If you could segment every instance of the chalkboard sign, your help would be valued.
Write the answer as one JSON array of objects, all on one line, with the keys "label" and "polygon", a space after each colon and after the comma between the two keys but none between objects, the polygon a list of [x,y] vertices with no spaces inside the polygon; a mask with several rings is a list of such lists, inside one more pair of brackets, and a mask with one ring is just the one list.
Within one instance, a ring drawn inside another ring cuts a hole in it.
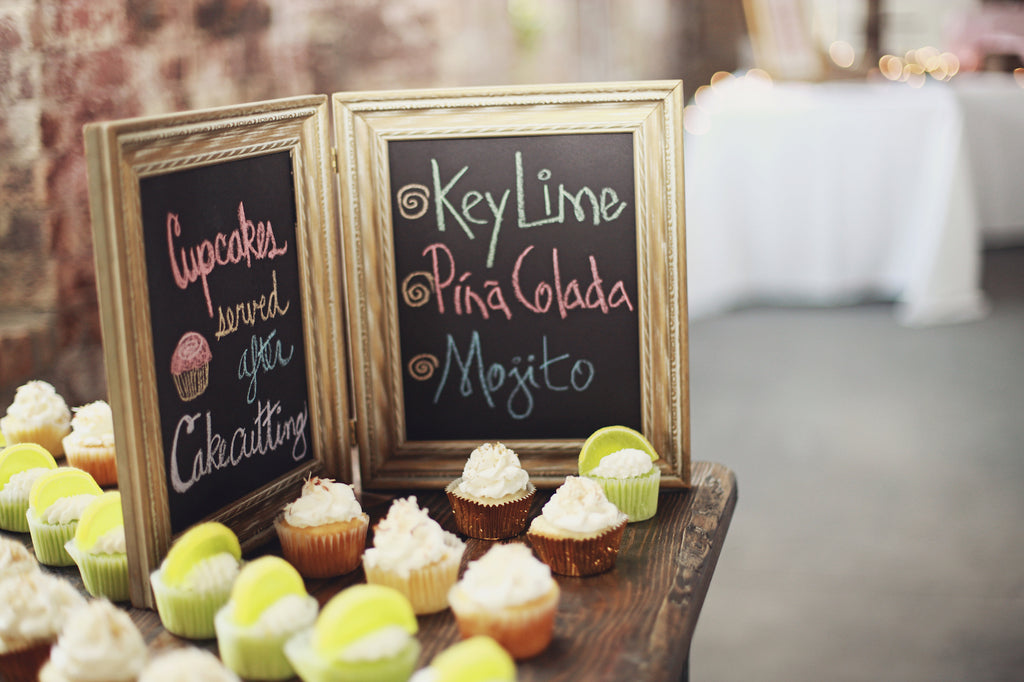
[{"label": "chalkboard sign", "polygon": [[303,303],[299,284],[295,200],[291,151],[266,154],[142,179],[140,190],[156,376],[172,533],[176,533],[312,459],[305,341],[302,326]]},{"label": "chalkboard sign", "polygon": [[599,427],[618,423],[641,429],[637,265],[632,136],[625,132],[594,135],[391,141],[388,148],[395,253],[406,438],[411,441],[584,438]]},{"label": "chalkboard sign", "polygon": [[481,442],[499,440],[516,449],[536,484],[555,486],[574,473],[582,440],[599,427],[621,423],[643,431],[662,454],[663,485],[686,486],[689,481],[688,381],[686,351],[685,250],[682,203],[681,82],[657,82],[334,94],[332,99],[341,178],[339,193],[346,258],[346,281],[361,478],[367,488],[437,487],[459,475],[470,451]]},{"label": "chalkboard sign", "polygon": [[149,580],[175,537],[197,522],[216,519],[233,528],[245,549],[265,541],[273,531],[273,519],[313,472],[351,481],[348,398],[342,314],[336,290],[341,247],[337,231],[323,227],[337,222],[327,184],[331,175],[325,95],[88,125],[85,129],[98,290],[110,402],[112,406],[133,604],[153,607]]}]

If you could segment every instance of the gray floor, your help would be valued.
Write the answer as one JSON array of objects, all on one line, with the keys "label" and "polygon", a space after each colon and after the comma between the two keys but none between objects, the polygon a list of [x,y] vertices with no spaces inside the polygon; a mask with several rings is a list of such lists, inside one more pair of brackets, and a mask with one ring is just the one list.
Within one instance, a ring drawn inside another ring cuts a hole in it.
[{"label": "gray floor", "polygon": [[738,474],[739,502],[691,648],[692,681],[939,681],[1024,680],[1024,387],[1024,248],[992,250],[986,254],[985,285],[994,309],[984,321],[920,329],[899,327],[888,304],[828,309],[749,309],[692,323],[690,344],[692,457],[724,463]]}]

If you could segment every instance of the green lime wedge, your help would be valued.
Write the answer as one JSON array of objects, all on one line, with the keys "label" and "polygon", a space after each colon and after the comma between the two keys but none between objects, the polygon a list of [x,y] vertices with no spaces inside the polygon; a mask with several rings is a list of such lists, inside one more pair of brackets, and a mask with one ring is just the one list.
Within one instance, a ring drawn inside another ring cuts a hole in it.
[{"label": "green lime wedge", "polygon": [[603,457],[623,449],[632,448],[643,451],[650,455],[652,462],[660,458],[651,443],[639,432],[628,427],[617,425],[600,428],[594,432],[585,442],[580,452],[578,465],[579,473],[585,474],[597,467]]},{"label": "green lime wedge", "polygon": [[516,670],[514,661],[508,652],[492,638],[484,635],[477,635],[455,644],[435,656],[430,665],[438,674],[438,682],[513,682],[516,678]]},{"label": "green lime wedge", "polygon": [[288,562],[278,556],[266,555],[246,564],[240,572],[232,588],[231,597],[234,607],[234,620],[238,625],[245,626],[251,625],[257,621],[266,608],[288,595],[307,595],[304,582],[298,571]]},{"label": "green lime wedge", "polygon": [[241,560],[241,550],[239,540],[233,531],[223,524],[216,522],[206,522],[194,526],[181,535],[171,547],[162,565],[162,580],[169,585],[181,585],[190,571],[200,560],[223,553],[229,553],[237,559]]},{"label": "green lime wedge", "polygon": [[0,489],[7,485],[13,475],[34,468],[56,469],[57,465],[52,455],[43,446],[33,443],[21,443],[5,447],[0,453]]},{"label": "green lime wedge", "polygon": [[116,491],[109,491],[103,493],[94,500],[83,510],[75,535],[75,539],[78,549],[84,552],[88,552],[102,536],[112,529],[124,525],[120,493]]},{"label": "green lime wedge", "polygon": [[314,630],[314,648],[322,657],[329,658],[342,651],[353,642],[386,626],[397,625],[414,635],[418,630],[418,622],[412,607],[406,596],[394,588],[375,584],[358,584],[345,589],[336,595],[325,605],[318,618]]},{"label": "green lime wedge", "polygon": [[102,495],[103,491],[90,474],[82,470],[70,467],[58,467],[47,472],[37,479],[30,490],[29,505],[39,518],[54,502],[62,498],[82,494]]}]

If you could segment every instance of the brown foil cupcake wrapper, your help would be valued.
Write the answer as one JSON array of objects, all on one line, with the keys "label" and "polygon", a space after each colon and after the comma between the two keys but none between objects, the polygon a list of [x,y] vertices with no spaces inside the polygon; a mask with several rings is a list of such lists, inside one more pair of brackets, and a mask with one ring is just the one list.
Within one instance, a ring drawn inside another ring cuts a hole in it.
[{"label": "brown foil cupcake wrapper", "polygon": [[1,679],[11,682],[36,682],[39,672],[49,658],[52,642],[48,640],[43,640],[0,654],[0,670],[3,674]]},{"label": "brown foil cupcake wrapper", "polygon": [[84,470],[91,475],[99,486],[112,486],[117,484],[117,469],[116,454],[113,447],[105,448],[94,448],[70,445],[65,441],[64,449],[68,465]]},{"label": "brown foil cupcake wrapper", "polygon": [[559,599],[559,589],[556,583],[550,592],[532,603],[494,610],[457,608],[457,603],[451,599],[453,613],[462,638],[468,638],[475,635],[486,635],[494,639],[516,660],[528,659],[542,652],[552,641],[557,606]]},{"label": "brown foil cupcake wrapper", "polygon": [[452,481],[444,490],[449,500],[458,531],[469,537],[488,540],[508,539],[519,535],[524,530],[536,491],[535,485],[527,482],[527,491],[523,496],[496,505],[487,505],[462,496],[456,492],[456,487],[462,478]]},{"label": "brown foil cupcake wrapper", "polygon": [[306,578],[326,578],[339,576],[351,572],[359,566],[363,552],[369,524],[369,516],[363,513],[361,523],[341,524],[329,524],[339,526],[338,532],[319,532],[310,529],[294,527],[284,522],[280,514],[275,521],[275,526],[285,559],[295,567]]},{"label": "brown foil cupcake wrapper", "polygon": [[601,535],[591,538],[552,537],[528,531],[527,537],[539,558],[551,568],[552,572],[562,575],[580,577],[594,575],[611,570],[615,564],[626,523],[625,518],[616,526]]}]

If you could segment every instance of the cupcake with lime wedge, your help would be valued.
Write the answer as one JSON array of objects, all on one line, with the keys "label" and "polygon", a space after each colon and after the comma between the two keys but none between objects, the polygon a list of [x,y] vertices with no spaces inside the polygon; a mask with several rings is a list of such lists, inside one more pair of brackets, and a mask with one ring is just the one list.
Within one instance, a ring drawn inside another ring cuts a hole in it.
[{"label": "cupcake with lime wedge", "polygon": [[59,467],[45,473],[34,482],[29,494],[29,507],[26,514],[36,556],[40,563],[52,566],[73,566],[75,562],[66,549],[65,544],[74,537],[82,514],[87,506],[103,492],[91,475],[84,471],[69,467]]},{"label": "cupcake with lime wedge", "polygon": [[218,610],[228,602],[232,588],[241,568],[241,550],[239,540],[232,530],[218,522],[205,522],[192,527],[180,536],[171,547],[159,568],[151,574],[150,579],[159,615],[164,626],[171,633],[188,639],[209,639],[215,636],[214,618]]},{"label": "cupcake with lime wedge", "polygon": [[512,657],[497,641],[486,635],[477,635],[456,643],[436,655],[429,665],[419,670],[410,678],[410,682],[515,682],[517,678],[516,666]]},{"label": "cupcake with lime wedge", "polygon": [[623,426],[608,426],[595,431],[584,443],[579,456],[579,474],[599,483],[610,501],[626,514],[630,523],[647,520],[656,514],[660,484],[660,470],[655,462],[660,458],[654,448],[644,435],[633,429]]},{"label": "cupcake with lime wedge", "polygon": [[325,605],[313,626],[293,636],[285,645],[285,654],[303,682],[406,682],[413,673],[421,648],[416,636],[418,623],[409,600],[396,589],[382,585],[358,584],[342,590]]},{"label": "cupcake with lime wedge", "polygon": [[108,491],[94,499],[83,511],[74,537],[65,544],[65,548],[77,565],[88,593],[94,597],[104,597],[112,601],[125,601],[129,599],[129,583],[124,524],[120,492]]},{"label": "cupcake with lime wedge", "polygon": [[32,486],[38,478],[50,470],[56,469],[58,464],[47,449],[35,443],[21,443],[5,447],[0,453],[0,529],[23,533],[29,532],[28,520],[26,514],[29,504],[29,496]]},{"label": "cupcake with lime wedge", "polygon": [[302,577],[292,565],[280,557],[267,555],[246,564],[241,570],[233,586],[229,602],[215,615],[215,626],[220,656],[226,666],[246,680],[285,680],[295,676],[295,671],[283,652],[287,640],[298,632],[312,626],[316,619],[318,610],[318,601],[307,593]]}]

